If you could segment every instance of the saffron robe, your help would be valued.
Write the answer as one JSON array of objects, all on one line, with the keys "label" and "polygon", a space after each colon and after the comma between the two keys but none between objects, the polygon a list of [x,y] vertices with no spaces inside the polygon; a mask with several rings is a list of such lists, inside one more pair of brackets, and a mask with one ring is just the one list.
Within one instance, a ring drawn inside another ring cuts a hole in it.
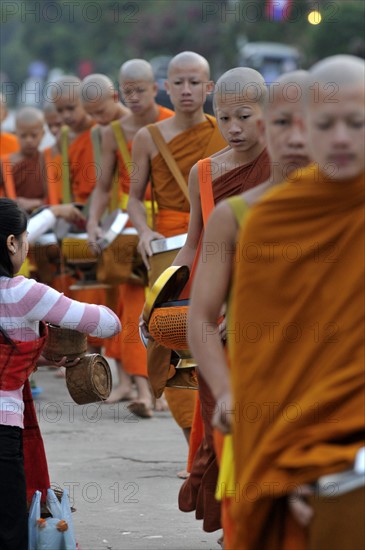
[{"label": "saffron robe", "polygon": [[288,526],[287,495],[300,484],[315,482],[319,477],[351,468],[357,451],[364,445],[364,359],[363,355],[364,321],[364,174],[350,181],[332,181],[322,174],[312,165],[269,193],[251,209],[242,231],[238,245],[242,260],[236,266],[230,313],[230,328],[237,327],[242,337],[230,343],[230,359],[233,394],[232,401],[239,410],[233,417],[233,441],[238,498],[232,499],[231,510],[235,526],[232,547],[246,550],[287,548],[287,534],[292,537],[291,548],[302,548],[303,530],[296,522]]},{"label": "saffron robe", "polygon": [[[118,291],[118,304],[116,313],[120,319],[124,329],[123,333],[110,339],[110,343],[106,342],[106,355],[119,359],[122,363],[125,371],[132,376],[140,376],[147,377],[147,357],[146,350],[140,339],[138,327],[139,323],[139,317],[143,308],[145,300],[145,291],[144,287],[126,283],[119,286]],[[130,187],[130,175],[120,151],[118,147],[117,156],[118,175],[120,194],[120,206],[124,211],[127,205]],[[174,112],[159,105],[159,109],[157,121],[163,120],[174,115]],[[151,201],[151,190],[149,184],[144,198]],[[132,149],[132,139],[126,143],[130,154]]]},{"label": "saffron robe", "polygon": [[19,144],[16,136],[10,133],[1,132],[0,135],[0,157],[14,153],[19,151]]},{"label": "saffron robe", "polygon": [[[179,509],[186,512],[196,510],[196,519],[203,519],[203,529],[208,532],[214,531],[221,528],[221,515],[220,504],[215,498],[215,491],[218,475],[218,468],[214,446],[213,428],[211,422],[215,407],[215,400],[203,378],[198,375],[199,381],[199,398],[197,402],[197,408],[201,407],[201,411],[197,410],[194,415],[194,428],[192,432],[193,436],[190,442],[188,468],[190,475],[181,488],[179,494]],[[214,181],[212,175],[217,167],[212,159],[204,159],[201,172],[203,180],[200,184],[211,186],[213,191],[214,203],[217,204],[222,200],[232,196],[237,195],[254,187],[267,180],[270,175],[270,160],[265,148],[258,157],[252,162],[239,166],[228,172],[220,174]]]}]

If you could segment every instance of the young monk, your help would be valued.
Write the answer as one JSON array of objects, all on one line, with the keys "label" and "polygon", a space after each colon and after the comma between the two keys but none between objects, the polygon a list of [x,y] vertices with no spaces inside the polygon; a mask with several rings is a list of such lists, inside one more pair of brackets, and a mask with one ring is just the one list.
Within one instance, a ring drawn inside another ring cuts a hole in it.
[{"label": "young monk", "polygon": [[[268,178],[270,171],[269,159],[262,135],[262,109],[265,102],[267,91],[263,77],[255,70],[244,68],[236,68],[224,73],[217,82],[214,95],[214,108],[220,131],[230,148],[212,158],[205,159],[193,167],[189,179],[189,188],[191,200],[191,213],[187,241],[175,259],[174,265],[187,265],[191,268],[196,257],[203,228],[210,210],[221,200],[256,186]],[[194,421],[194,432],[204,433],[199,442],[193,437],[190,443],[189,469],[190,476],[183,485],[179,494],[179,507],[182,511],[189,512],[195,510],[197,519],[203,519],[203,529],[210,532],[220,529],[220,506],[214,497],[215,485],[218,471],[213,442],[211,419],[215,404],[214,399],[203,379],[198,375],[202,420],[200,415]],[[204,428],[198,429],[196,423],[203,423]]]},{"label": "young monk", "polygon": [[[238,231],[243,221],[247,208],[256,202],[267,190],[281,182],[293,169],[305,166],[310,162],[304,132],[304,117],[302,95],[306,81],[306,71],[297,71],[284,75],[275,82],[269,90],[264,110],[266,140],[271,162],[271,174],[268,180],[243,194],[221,202],[213,211],[206,226],[202,246],[202,256],[197,267],[192,289],[188,324],[190,349],[199,366],[199,370],[216,401],[215,415],[211,421],[225,434],[228,430],[230,417],[227,413],[227,394],[229,386],[229,373],[222,335],[216,323],[227,303],[235,260],[234,254]],[[225,498],[222,503],[222,524],[224,531],[224,544],[226,548],[232,548],[230,539],[228,509],[230,501]],[[217,449],[217,437],[215,442],[218,457],[222,451],[222,442],[220,441]],[[218,101],[216,112],[218,120],[223,113]],[[229,345],[231,334],[227,333],[226,337]],[[209,276],[214,272],[214,277]]]},{"label": "young monk", "polygon": [[128,108],[120,102],[117,91],[112,82],[106,75],[100,74],[90,74],[82,81],[81,94],[81,98],[84,109],[93,119],[99,125],[106,126],[114,120],[120,119],[131,113]]},{"label": "young monk", "polygon": [[[175,115],[154,125],[161,134],[180,170],[186,182],[191,168],[198,160],[225,147],[226,143],[217,130],[215,119],[204,114],[203,107],[207,95],[213,88],[213,83],[210,79],[209,65],[205,58],[193,52],[182,52],[174,57],[169,64],[166,88],[175,110]],[[149,267],[148,257],[152,254],[150,241],[185,233],[188,227],[190,205],[188,199],[180,188],[155,143],[148,128],[143,128],[137,134],[133,143],[132,159],[136,169],[130,192],[128,211],[140,237],[139,249],[147,267]],[[185,437],[189,440],[196,394],[190,390],[167,388],[165,394],[171,411],[179,426],[183,429]],[[145,206],[143,202],[149,179],[153,181],[154,196],[158,207],[155,231],[148,226]],[[166,360],[169,364],[170,354]]]},{"label": "young monk", "polygon": [[61,128],[63,124],[61,116],[59,115],[53,102],[48,102],[44,104],[43,109],[44,118],[50,132],[55,137],[55,144],[44,149],[43,152],[47,167],[47,176],[51,184],[55,189],[57,193],[57,200],[60,204],[62,201],[62,161],[60,143]]},{"label": "young monk", "polygon": [[[84,110],[90,115],[96,124],[92,129],[93,158],[98,171],[102,177],[102,137],[108,126],[112,122],[123,118],[131,112],[119,101],[118,93],[110,79],[106,75],[100,74],[92,74],[82,80],[80,93],[81,99]],[[125,392],[123,398],[132,398],[133,394],[132,389],[132,381],[130,376],[123,368],[120,361],[120,337],[118,334],[115,338],[109,339],[105,342],[105,356],[114,358],[117,364],[119,378]],[[106,302],[119,314],[118,298],[119,300],[119,288],[112,287],[106,290]],[[114,402],[113,395],[111,395],[107,403]],[[92,242],[96,242],[93,238]]]},{"label": "young monk", "polygon": [[47,189],[47,180],[43,154],[38,150],[44,134],[44,118],[42,112],[35,108],[27,107],[17,111],[15,120],[16,126],[16,133],[19,143],[20,148],[19,152],[6,156],[1,159],[1,176],[0,185],[3,189],[3,193],[10,198],[16,199],[19,205],[28,212],[48,202],[49,196],[51,189]]},{"label": "young monk", "polygon": [[[0,156],[8,155],[17,152],[19,149],[19,145],[16,136],[10,133],[0,131]],[[8,112],[4,95],[0,93],[0,129],[2,123],[6,118],[8,116]]]},{"label": "young monk", "polygon": [[[157,104],[155,100],[157,89],[151,65],[147,61],[140,59],[132,59],[123,64],[120,70],[119,84],[123,99],[128,108],[128,114],[119,119],[117,127],[110,125],[103,130],[101,155],[102,159],[101,172],[92,199],[88,224],[89,240],[94,241],[101,233],[98,224],[109,203],[115,170],[118,172],[118,205],[125,211],[129,196],[131,163],[130,158],[124,158],[119,146],[116,131],[121,132],[130,156],[132,147],[132,141],[137,132],[146,125],[173,116],[172,111]],[[125,375],[134,376],[137,391],[137,399],[130,404],[130,408],[134,413],[143,418],[150,418],[152,414],[152,399],[147,377],[147,364],[146,352],[134,328],[138,326],[138,318],[145,300],[144,287],[126,283],[119,287],[119,303],[118,312],[125,326],[129,328],[134,337],[123,336],[119,341],[119,349],[114,357],[119,360],[119,384],[113,391],[107,403],[117,402],[131,395],[131,381]],[[152,197],[147,193],[147,200]]]},{"label": "young monk", "polygon": [[[95,186],[96,180],[96,175],[90,131],[94,123],[92,117],[87,114],[83,107],[81,100],[81,80],[74,76],[70,75],[61,78],[54,83],[55,87],[53,91],[53,100],[57,110],[61,117],[63,122],[68,128],[61,137],[61,144],[62,156],[66,158],[62,165],[67,164],[69,171],[69,179],[67,192],[67,196],[63,196],[63,202],[70,202],[69,199],[73,200],[82,204],[86,203]],[[66,152],[64,149],[64,141],[66,144]],[[66,190],[64,188],[63,195],[65,195]],[[63,165],[63,169],[67,168]]]},{"label": "young monk", "polygon": [[[75,76],[69,75],[61,78],[54,83],[53,94],[52,98],[65,126],[61,129],[62,181],[62,201],[66,203],[71,201],[86,205],[96,184],[96,164],[94,160],[91,133],[91,129],[95,124],[91,116],[86,113],[81,101],[81,80]],[[104,288],[84,288],[71,291],[69,296],[90,303],[105,304],[106,298]],[[99,340],[89,340],[89,351],[99,351],[102,344]]]},{"label": "young monk", "polygon": [[[316,162],[269,193],[253,207],[240,235],[230,318],[230,329],[238,330],[239,338],[231,337],[230,354],[233,414],[233,442],[238,499],[232,499],[233,534],[232,548],[248,549],[295,548],[362,548],[364,541],[364,466],[358,465],[361,488],[342,494],[340,490],[345,471],[352,470],[359,449],[364,446],[363,338],[364,332],[364,254],[364,232],[365,62],[361,59],[350,56],[336,56],[319,62],[310,70],[305,97],[306,121],[311,158]],[[331,498],[323,498],[316,491],[311,499],[317,511],[316,515],[303,499],[323,476],[338,473]],[[258,252],[254,261],[247,261],[248,243]],[[247,339],[247,324],[256,330]],[[246,403],[254,404],[254,409],[248,412]]]}]

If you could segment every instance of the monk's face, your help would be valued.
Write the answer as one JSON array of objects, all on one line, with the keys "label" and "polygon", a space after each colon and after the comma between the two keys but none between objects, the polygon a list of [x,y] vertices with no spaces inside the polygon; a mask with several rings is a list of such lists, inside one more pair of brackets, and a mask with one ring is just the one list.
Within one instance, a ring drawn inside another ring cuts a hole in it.
[{"label": "monk's face", "polygon": [[139,115],[143,115],[145,112],[155,105],[155,98],[157,94],[157,85],[155,82],[140,80],[134,81],[130,80],[130,81],[125,80],[120,82],[120,89],[124,103],[131,110],[133,114]]},{"label": "monk's face", "polygon": [[308,165],[310,161],[304,125],[304,106],[302,100],[288,97],[289,90],[288,86],[285,90],[285,98],[278,89],[275,95],[280,97],[275,97],[269,102],[265,115],[266,138],[271,161],[281,168],[282,178],[285,179],[289,173],[296,169]]},{"label": "monk's face", "polygon": [[228,93],[223,96],[217,94],[215,97],[215,114],[220,131],[222,135],[232,148],[238,152],[246,152],[250,150],[258,144],[262,136],[262,110],[258,103],[242,99],[235,94]]},{"label": "monk's face", "polygon": [[111,96],[110,97],[97,99],[93,101],[84,101],[83,105],[86,112],[93,118],[95,122],[101,125],[107,125],[117,118],[118,106],[118,99]]},{"label": "monk's face", "polygon": [[82,129],[84,123],[87,116],[87,114],[84,109],[79,98],[73,94],[70,96],[66,95],[60,97],[55,99],[55,105],[64,125],[66,125],[76,132]]},{"label": "monk's face", "polygon": [[180,66],[175,66],[170,69],[168,79],[165,84],[166,89],[172,103],[176,111],[192,113],[202,108],[206,100],[207,94],[211,92],[213,88],[213,83],[208,78],[205,68],[198,64],[191,63]]},{"label": "monk's face", "polygon": [[31,123],[27,123],[18,121],[16,125],[16,133],[20,147],[20,152],[26,156],[33,156],[39,149],[40,144],[44,135],[44,129],[43,124],[38,121]]},{"label": "monk's face", "polygon": [[45,112],[44,116],[45,116],[46,123],[51,134],[57,138],[59,136],[60,130],[62,126],[62,119],[58,112],[54,111],[55,112]]},{"label": "monk's face", "polygon": [[332,179],[340,181],[355,177],[364,172],[365,166],[365,95],[364,84],[354,86],[341,86],[338,92],[331,94],[333,88],[319,89],[319,94],[316,100],[310,98],[307,107],[307,117],[308,141],[312,158],[318,165],[320,170]]}]

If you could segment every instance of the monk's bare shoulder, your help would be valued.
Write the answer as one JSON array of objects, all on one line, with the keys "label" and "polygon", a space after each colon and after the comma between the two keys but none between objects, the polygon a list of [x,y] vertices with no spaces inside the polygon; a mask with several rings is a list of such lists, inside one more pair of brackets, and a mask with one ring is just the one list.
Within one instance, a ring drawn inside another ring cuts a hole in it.
[{"label": "monk's bare shoulder", "polygon": [[151,135],[149,131],[146,127],[141,127],[137,132],[133,140],[133,150],[145,155],[147,154],[150,158],[158,152]]},{"label": "monk's bare shoulder", "polygon": [[273,183],[270,179],[257,186],[243,193],[242,197],[249,206],[256,204],[265,194],[268,191],[273,187]]},{"label": "monk's bare shoulder", "polygon": [[117,144],[112,126],[110,125],[109,125],[103,128],[102,129],[102,140],[103,146],[113,150],[114,152],[117,148]]},{"label": "monk's bare shoulder", "polygon": [[207,225],[205,233],[205,240],[213,240],[218,243],[224,243],[228,245],[235,243],[238,227],[236,218],[232,209],[226,200],[224,200],[217,205],[210,216]]}]

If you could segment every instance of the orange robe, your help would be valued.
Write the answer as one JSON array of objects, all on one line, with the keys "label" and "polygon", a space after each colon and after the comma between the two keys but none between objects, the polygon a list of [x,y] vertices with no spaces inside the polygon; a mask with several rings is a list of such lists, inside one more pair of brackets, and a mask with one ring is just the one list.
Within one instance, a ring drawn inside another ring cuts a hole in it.
[{"label": "orange robe", "polygon": [[[154,197],[158,206],[158,212],[156,218],[156,230],[166,237],[186,233],[188,229],[190,206],[162,156],[159,152],[151,161],[151,178],[153,183]],[[188,181],[189,173],[193,165],[201,159],[222,149],[228,145],[217,130],[215,119],[210,118],[180,133],[167,144],[186,182]],[[191,428],[192,424],[196,399],[195,391],[172,388],[165,388],[165,395],[172,413],[176,421],[181,428]]]},{"label": "orange robe", "polygon": [[93,155],[93,151],[90,128],[89,128],[77,136],[68,147],[68,155],[70,166],[70,174],[72,193],[75,201],[84,204],[87,202],[96,184],[96,173],[95,168],[96,166]]},{"label": "orange robe", "polygon": [[[96,175],[91,136],[91,126],[76,137],[68,147],[68,154],[70,175],[72,194],[75,202],[86,204],[96,184]],[[106,303],[106,299],[105,290],[101,288],[86,289],[71,290],[69,294],[71,298],[84,302],[102,305]],[[88,336],[89,343],[97,347],[103,345],[103,339]]]},{"label": "orange robe", "polygon": [[[288,547],[287,540],[289,518],[286,495],[301,484],[314,482],[321,476],[346,470],[352,467],[357,450],[364,445],[365,426],[364,417],[364,224],[365,174],[350,181],[331,181],[318,172],[312,165],[266,195],[264,199],[253,207],[243,228],[238,245],[242,261],[237,263],[231,300],[230,327],[240,330],[240,337],[229,342],[233,395],[232,401],[239,410],[233,417],[233,441],[235,461],[235,476],[239,494],[232,501],[232,516],[235,524],[232,548],[246,550],[270,550]],[[291,548],[301,549],[306,535],[299,524],[290,523]]]},{"label": "orange robe", "polygon": [[[138,376],[147,377],[147,359],[146,350],[141,341],[139,335],[139,317],[143,308],[145,300],[145,291],[144,287],[131,284],[122,284],[117,290],[119,294],[118,299],[118,306],[116,312],[121,321],[123,328],[122,333],[110,339],[106,345],[106,355],[118,359],[123,363],[123,367],[126,372],[132,376]],[[118,148],[117,155],[118,175],[120,194],[120,202],[126,203],[128,198],[130,187],[130,177],[122,156]],[[157,122],[173,116],[174,112],[169,109],[159,106],[159,112]],[[151,201],[151,193],[150,186],[148,186],[145,198]],[[130,153],[132,149],[132,140],[127,142],[127,146]]]},{"label": "orange robe", "polygon": [[0,134],[0,157],[14,153],[19,151],[19,144],[16,136],[10,133],[6,133],[2,132]]},{"label": "orange robe", "polygon": [[[220,504],[215,498],[215,489],[218,477],[218,468],[214,444],[213,428],[211,422],[215,407],[215,401],[208,386],[198,372],[199,386],[199,399],[196,406],[202,410],[196,410],[194,416],[194,428],[189,450],[188,470],[191,474],[181,487],[179,494],[179,509],[186,512],[196,510],[196,519],[203,519],[203,529],[209,532],[221,529],[221,509]],[[232,196],[237,195],[254,187],[267,180],[270,175],[270,159],[265,149],[255,160],[221,175],[212,182],[213,164],[210,158],[205,159],[202,173],[206,176],[201,184],[213,187],[214,204],[218,204],[222,200]]]},{"label": "orange robe", "polygon": [[47,174],[48,188],[49,200],[49,204],[60,204],[62,201],[62,158],[61,153],[57,152],[54,147],[50,147],[43,150],[43,153],[45,160]]}]

